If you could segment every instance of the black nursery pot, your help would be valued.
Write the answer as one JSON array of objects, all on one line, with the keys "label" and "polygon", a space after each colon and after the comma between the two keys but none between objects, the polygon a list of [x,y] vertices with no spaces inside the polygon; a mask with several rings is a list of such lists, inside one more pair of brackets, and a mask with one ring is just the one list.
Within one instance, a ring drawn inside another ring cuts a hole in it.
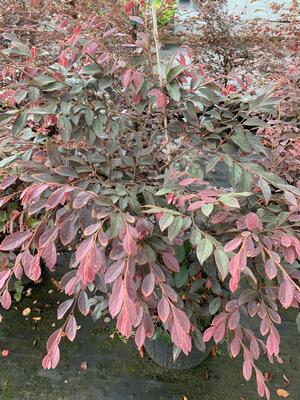
[{"label": "black nursery pot", "polygon": [[172,369],[183,370],[193,368],[199,366],[209,355],[213,345],[212,341],[208,343],[207,342],[205,351],[203,352],[199,351],[193,344],[192,350],[187,357],[182,351],[174,363],[173,356],[173,345],[165,341],[161,335],[157,339],[153,340],[147,339],[145,342],[144,347],[147,352],[148,356],[158,365],[165,368]]}]

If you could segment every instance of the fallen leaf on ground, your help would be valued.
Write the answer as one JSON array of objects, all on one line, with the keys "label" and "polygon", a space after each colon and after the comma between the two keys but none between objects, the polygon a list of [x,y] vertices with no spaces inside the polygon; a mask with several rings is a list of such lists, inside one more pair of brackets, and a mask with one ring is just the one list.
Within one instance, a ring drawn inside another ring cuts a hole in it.
[{"label": "fallen leaf on ground", "polygon": [[180,399],[183,400],[187,400],[189,399],[185,396],[184,396]]},{"label": "fallen leaf on ground", "polygon": [[284,380],[288,383],[290,383],[289,379],[285,376],[287,375],[283,375]]},{"label": "fallen leaf on ground", "polygon": [[33,320],[35,321],[39,321],[43,318],[41,317],[33,317]]},{"label": "fallen leaf on ground", "polygon": [[145,354],[143,346],[142,348],[138,350],[140,356],[143,360]]},{"label": "fallen leaf on ground", "polygon": [[88,361],[83,361],[81,364],[81,369],[86,370],[87,370],[88,367],[87,362]]},{"label": "fallen leaf on ground", "polygon": [[2,351],[2,356],[5,357],[7,357],[9,354],[9,350],[5,349]]},{"label": "fallen leaf on ground", "polygon": [[3,318],[3,317],[0,313],[0,322],[2,322]]},{"label": "fallen leaf on ground", "polygon": [[278,396],[284,398],[288,398],[290,396],[289,392],[288,392],[284,389],[277,389],[276,393],[277,393]]},{"label": "fallen leaf on ground", "polygon": [[25,308],[22,312],[22,315],[26,317],[31,313],[31,309],[29,307]]},{"label": "fallen leaf on ground", "polygon": [[264,380],[267,384],[269,382],[273,379],[273,375],[269,372],[265,372],[264,375]]}]

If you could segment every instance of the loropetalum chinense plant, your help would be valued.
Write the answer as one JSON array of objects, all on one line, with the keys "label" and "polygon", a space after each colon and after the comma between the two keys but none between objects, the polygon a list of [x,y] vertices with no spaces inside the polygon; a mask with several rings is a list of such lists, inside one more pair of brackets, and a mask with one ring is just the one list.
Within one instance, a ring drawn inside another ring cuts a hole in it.
[{"label": "loropetalum chinense plant", "polygon": [[[1,210],[7,211],[12,200],[17,205],[9,221],[2,229],[1,252],[6,261],[0,274],[1,306],[8,310],[12,303],[8,286],[11,279],[21,280],[24,274],[33,281],[40,280],[43,262],[51,271],[56,267],[58,245],[71,250],[70,269],[61,280],[60,287],[70,297],[59,306],[56,317],[64,323],[48,338],[46,355],[42,362],[44,368],[56,368],[60,357],[59,345],[63,337],[73,341],[77,332],[76,314],[92,315],[95,320],[108,310],[121,334],[128,339],[133,333],[136,346],[140,349],[147,338],[152,338],[158,328],[169,333],[176,355],[180,350],[189,355],[193,344],[202,351],[212,338],[217,345],[226,339],[231,357],[242,353],[244,378],[248,380],[255,374],[259,396],[271,397],[256,362],[262,353],[279,362],[280,336],[276,326],[281,323],[280,310],[300,306],[299,232],[300,212],[300,189],[286,182],[275,166],[270,172],[270,147],[265,145],[256,131],[270,127],[278,113],[279,96],[262,95],[254,98],[248,95],[247,82],[241,77],[223,84],[203,74],[203,69],[194,64],[188,48],[178,52],[162,74],[162,68],[156,66],[151,53],[151,19],[138,21],[140,31],[135,42],[114,27],[107,30],[100,24],[95,31],[93,19],[84,21],[60,20],[58,29],[65,31],[65,44],[57,43],[59,54],[51,55],[22,43],[14,35],[4,35],[10,46],[4,52],[8,67],[2,75],[8,84],[1,92],[3,112],[1,116]],[[253,327],[253,319],[260,321],[259,333]],[[160,48],[155,30],[155,45]],[[286,115],[281,113],[280,120],[284,123]],[[152,8],[155,29],[155,13]]]}]

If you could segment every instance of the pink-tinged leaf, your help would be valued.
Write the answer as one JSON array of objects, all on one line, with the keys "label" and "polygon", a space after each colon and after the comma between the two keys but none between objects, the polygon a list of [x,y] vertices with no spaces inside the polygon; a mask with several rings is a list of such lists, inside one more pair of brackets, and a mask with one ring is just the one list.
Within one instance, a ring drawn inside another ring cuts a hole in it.
[{"label": "pink-tinged leaf", "polygon": [[110,266],[109,267],[106,272],[105,275],[105,282],[106,284],[114,282],[123,272],[125,267],[125,260],[118,260]]},{"label": "pink-tinged leaf", "polygon": [[234,330],[238,328],[240,323],[240,313],[239,309],[235,311],[231,314],[231,315],[228,321],[228,326],[230,330]]},{"label": "pink-tinged leaf", "polygon": [[120,332],[121,334],[127,338],[128,338],[131,336],[132,332],[132,323],[130,317],[128,313],[128,309],[124,305],[122,308],[122,309],[118,316],[117,323],[117,328]]},{"label": "pink-tinged leaf", "polygon": [[33,261],[33,257],[30,253],[29,250],[25,250],[22,256],[22,264],[24,268],[24,271],[27,277],[28,275],[29,277],[31,268]]},{"label": "pink-tinged leaf", "polygon": [[25,272],[29,279],[30,279],[35,282],[36,281],[40,278],[41,274],[40,260],[40,256],[41,255],[37,254],[32,258],[32,261],[30,267],[28,271],[25,270]]},{"label": "pink-tinged leaf", "polygon": [[58,346],[54,346],[56,347],[53,347],[51,353],[47,354],[44,358],[42,362],[42,365],[44,369],[53,369],[57,367],[60,357],[60,351]]},{"label": "pink-tinged leaf", "polygon": [[3,179],[0,184],[0,190],[4,190],[13,184],[18,178],[18,176],[16,175],[12,176],[9,176]]},{"label": "pink-tinged leaf", "polygon": [[88,297],[85,291],[82,291],[79,296],[78,299],[78,307],[80,312],[85,316],[87,316],[88,315],[90,311],[90,307]]},{"label": "pink-tinged leaf", "polygon": [[157,106],[160,108],[165,109],[169,101],[168,100],[167,96],[159,90],[157,89],[153,89],[149,91],[149,96],[151,96],[155,97]]},{"label": "pink-tinged leaf", "polygon": [[145,276],[142,283],[141,289],[144,296],[147,297],[151,295],[154,289],[155,285],[155,275],[151,272]]},{"label": "pink-tinged leaf", "polygon": [[71,315],[66,326],[65,331],[67,338],[72,342],[73,342],[76,336],[77,330],[77,325],[75,317],[72,315]]},{"label": "pink-tinged leaf", "polygon": [[114,282],[112,290],[112,293],[109,299],[109,311],[113,319],[114,318],[119,314],[119,313],[123,305],[124,301],[125,294],[124,287],[122,280],[123,279],[119,279]]},{"label": "pink-tinged leaf", "polygon": [[247,359],[243,361],[243,375],[245,379],[245,380],[249,381],[251,379],[253,366],[251,361]]},{"label": "pink-tinged leaf", "polygon": [[260,397],[262,397],[266,394],[267,400],[270,400],[270,395],[268,390],[265,384],[264,377],[262,373],[257,368],[256,371],[256,377],[258,393]]},{"label": "pink-tinged leaf", "polygon": [[0,246],[0,251],[10,251],[15,249],[21,246],[27,240],[33,235],[30,231],[24,231],[22,232],[17,232],[13,233],[5,238],[2,242]]},{"label": "pink-tinged leaf", "polygon": [[179,182],[179,186],[186,186],[190,185],[199,181],[198,179],[194,178],[188,178],[186,179],[185,179]]},{"label": "pink-tinged leaf", "polygon": [[268,318],[265,318],[261,321],[260,326],[260,331],[262,335],[263,336],[264,336],[269,332],[271,327],[270,322]]},{"label": "pink-tinged leaf", "polygon": [[290,307],[293,301],[294,293],[294,286],[287,277],[285,277],[279,288],[279,300],[284,308],[286,309]]},{"label": "pink-tinged leaf", "polygon": [[246,226],[249,231],[252,231],[261,226],[261,222],[259,218],[256,214],[252,212],[253,213],[248,213],[245,218],[245,220]]},{"label": "pink-tinged leaf", "polygon": [[128,88],[132,81],[132,79],[133,71],[130,69],[128,69],[125,73],[123,77],[123,85],[125,89]]},{"label": "pink-tinged leaf", "polygon": [[227,252],[231,252],[238,248],[241,244],[243,240],[239,237],[236,237],[227,243],[224,247],[224,251]]},{"label": "pink-tinged leaf", "polygon": [[42,256],[45,261],[46,265],[49,269],[51,271],[53,271],[56,265],[57,261],[57,253],[56,248],[54,242],[50,241],[45,248],[42,253]]},{"label": "pink-tinged leaf", "polygon": [[0,289],[2,289],[11,273],[11,270],[9,269],[7,270],[1,271],[0,274]]},{"label": "pink-tinged leaf", "polygon": [[295,263],[296,259],[296,254],[293,247],[286,247],[282,246],[282,253],[285,259],[289,264],[293,265]]},{"label": "pink-tinged leaf", "polygon": [[161,287],[165,295],[174,302],[176,303],[177,301],[177,294],[173,288],[167,284],[163,283],[161,283]]},{"label": "pink-tinged leaf", "polygon": [[130,20],[139,24],[142,25],[144,24],[144,22],[142,18],[138,16],[129,16],[129,18]]},{"label": "pink-tinged leaf", "polygon": [[64,301],[62,304],[61,303],[57,310],[57,319],[59,320],[63,318],[66,313],[70,308],[72,305],[74,301],[74,299]]},{"label": "pink-tinged leaf", "polygon": [[95,54],[96,51],[98,47],[98,43],[94,41],[90,40],[84,46],[82,52],[84,54],[91,55]]},{"label": "pink-tinged leaf", "polygon": [[192,346],[192,343],[191,338],[185,331],[175,318],[174,322],[171,328],[171,339],[174,344],[184,352],[184,354],[188,355],[191,350]]},{"label": "pink-tinged leaf", "polygon": [[168,269],[174,272],[178,272],[180,271],[180,267],[178,261],[175,256],[170,253],[166,252],[163,252],[162,255],[163,260],[164,264],[168,267]]},{"label": "pink-tinged leaf", "polygon": [[81,261],[85,258],[91,249],[94,245],[94,237],[92,236],[90,236],[82,242],[81,243],[78,248],[76,252],[76,260],[80,262]]},{"label": "pink-tinged leaf", "polygon": [[260,351],[258,343],[256,339],[256,338],[253,337],[250,342],[250,352],[253,359],[258,360],[258,359],[260,355]]},{"label": "pink-tinged leaf", "polygon": [[62,204],[64,199],[65,199],[65,195],[73,190],[73,188],[67,187],[63,187],[61,188],[60,188],[55,191],[50,195],[46,204],[46,206],[48,209],[52,209],[56,207],[60,204]]},{"label": "pink-tinged leaf", "polygon": [[75,219],[70,219],[72,220],[68,220],[62,224],[61,229],[60,227],[59,236],[60,240],[64,246],[66,246],[72,242],[72,240],[74,240],[76,234],[75,223]]},{"label": "pink-tinged leaf", "polygon": [[100,222],[93,224],[87,227],[84,231],[84,235],[87,236],[94,234],[100,227],[101,226],[101,222]]},{"label": "pink-tinged leaf", "polygon": [[92,193],[85,192],[81,191],[83,192],[79,192],[79,193],[75,198],[73,202],[73,208],[76,209],[80,209],[84,207],[89,201],[93,196]]},{"label": "pink-tinged leaf", "polygon": [[112,28],[110,29],[103,34],[103,38],[106,38],[112,35],[117,32],[117,29],[116,28]]},{"label": "pink-tinged leaf", "polygon": [[221,323],[215,327],[215,330],[213,336],[214,339],[216,344],[217,344],[222,341],[225,335],[225,323]]},{"label": "pink-tinged leaf", "polygon": [[161,321],[164,323],[166,322],[170,314],[170,307],[169,302],[165,296],[161,296],[163,297],[158,301],[157,307],[158,315]]},{"label": "pink-tinged leaf", "polygon": [[215,327],[213,326],[205,330],[204,334],[203,335],[203,340],[205,343],[210,341],[211,340],[213,336],[215,331]]},{"label": "pink-tinged leaf", "polygon": [[135,337],[135,342],[138,349],[142,349],[141,348],[144,344],[146,337],[146,333],[145,328],[143,324],[141,324],[137,329]]},{"label": "pink-tinged leaf", "polygon": [[268,313],[273,322],[274,322],[278,324],[282,323],[281,322],[281,318],[278,312],[274,310],[269,308],[268,311]]},{"label": "pink-tinged leaf", "polygon": [[277,356],[279,353],[279,349],[280,343],[279,336],[275,335],[272,329],[271,332],[269,336],[268,337],[266,344],[266,348],[269,355],[270,356],[275,355],[273,356]]},{"label": "pink-tinged leaf", "polygon": [[4,309],[8,310],[11,306],[12,302],[11,296],[8,290],[6,289],[5,289],[1,297],[1,305]]},{"label": "pink-tinged leaf", "polygon": [[101,246],[106,247],[108,245],[109,241],[108,242],[108,237],[104,231],[100,231],[98,235],[98,240],[101,245]]},{"label": "pink-tinged leaf", "polygon": [[231,355],[235,358],[239,354],[241,347],[241,343],[239,338],[235,336],[232,341],[230,345],[230,349]]},{"label": "pink-tinged leaf", "polygon": [[230,261],[229,266],[229,270],[232,276],[231,277],[229,284],[230,289],[233,293],[238,289],[240,280],[241,272],[245,269],[247,261],[246,253],[242,248],[239,253],[235,254],[233,258]]},{"label": "pink-tinged leaf", "polygon": [[280,241],[281,241],[281,244],[285,247],[290,247],[292,245],[292,241],[291,238],[286,235],[282,237]]},{"label": "pink-tinged leaf", "polygon": [[135,240],[131,235],[128,229],[127,230],[122,242],[123,248],[127,255],[134,257],[137,253],[137,244]]},{"label": "pink-tinged leaf", "polygon": [[224,222],[227,218],[229,214],[229,212],[219,212],[217,213],[212,217],[211,222],[214,224],[218,224]]},{"label": "pink-tinged leaf", "polygon": [[277,268],[276,263],[272,260],[274,259],[268,259],[265,265],[265,271],[269,279],[271,280],[275,278],[276,278],[277,274]]},{"label": "pink-tinged leaf", "polygon": [[258,310],[259,303],[255,301],[250,301],[248,304],[247,308],[248,312],[248,313],[252,319],[256,314],[257,314]]},{"label": "pink-tinged leaf", "polygon": [[141,90],[143,83],[143,78],[142,74],[138,71],[134,71],[132,77],[136,91],[137,92],[139,92]]},{"label": "pink-tinged leaf", "polygon": [[188,211],[194,211],[199,209],[205,205],[206,203],[203,201],[197,201],[192,203],[191,203],[188,208]]},{"label": "pink-tinged leaf", "polygon": [[13,198],[14,194],[10,194],[12,195],[8,195],[4,197],[0,198],[0,208],[8,202]]},{"label": "pink-tinged leaf", "polygon": [[178,324],[184,332],[189,333],[190,331],[191,325],[189,320],[186,314],[182,310],[175,308],[173,308],[173,313],[174,321],[176,320]]}]

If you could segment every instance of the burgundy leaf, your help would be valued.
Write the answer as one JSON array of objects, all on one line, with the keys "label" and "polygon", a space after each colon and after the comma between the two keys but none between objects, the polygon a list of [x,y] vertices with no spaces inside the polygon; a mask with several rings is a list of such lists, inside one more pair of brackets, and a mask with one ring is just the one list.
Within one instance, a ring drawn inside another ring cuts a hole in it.
[{"label": "burgundy leaf", "polygon": [[137,246],[136,242],[129,232],[129,230],[127,230],[122,242],[124,250],[129,256],[135,256],[137,252]]},{"label": "burgundy leaf", "polygon": [[268,278],[272,280],[272,279],[276,278],[277,274],[277,267],[275,262],[274,262],[272,258],[268,259],[265,265],[265,271],[268,277]]},{"label": "burgundy leaf", "polygon": [[13,184],[18,178],[18,176],[16,175],[12,175],[14,176],[9,176],[3,179],[0,184],[0,190],[4,190]]},{"label": "burgundy leaf", "polygon": [[13,233],[5,238],[2,242],[0,246],[0,250],[3,251],[10,251],[15,249],[19,247],[27,240],[33,235],[30,231],[24,231],[22,232],[17,232]]},{"label": "burgundy leaf", "polygon": [[73,190],[73,188],[69,187],[63,187],[58,189],[50,195],[46,204],[46,207],[50,209],[52,209],[56,207],[60,204],[62,204],[63,200],[65,199],[65,195]]},{"label": "burgundy leaf", "polygon": [[92,193],[84,192],[83,191],[78,193],[73,202],[73,208],[76,209],[80,209],[84,207],[89,201],[93,196]]},{"label": "burgundy leaf", "polygon": [[261,222],[258,216],[254,213],[248,213],[245,218],[245,222],[248,230],[251,231],[252,231],[257,228],[260,227],[261,223]]}]

